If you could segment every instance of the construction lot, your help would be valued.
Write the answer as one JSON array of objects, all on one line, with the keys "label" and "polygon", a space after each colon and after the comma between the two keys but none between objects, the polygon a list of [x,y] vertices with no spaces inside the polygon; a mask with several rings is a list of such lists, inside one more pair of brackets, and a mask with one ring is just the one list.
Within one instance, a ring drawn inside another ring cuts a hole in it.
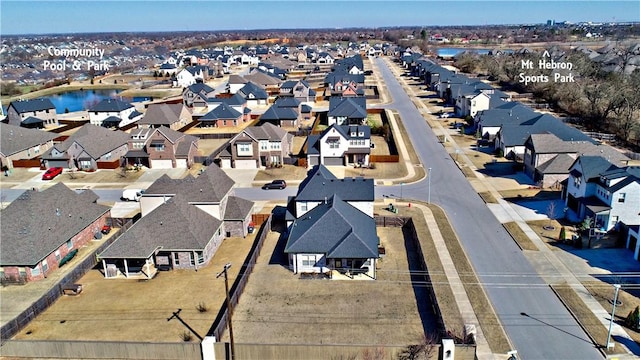
[{"label": "construction lot", "polygon": [[418,270],[418,260],[412,242],[403,236],[402,228],[378,228],[378,234],[386,249],[386,256],[378,263],[377,280],[350,280],[302,279],[287,268],[287,258],[283,251],[287,239],[279,239],[280,233],[272,232],[268,235],[256,265],[233,316],[234,338],[237,343],[336,344],[391,345],[404,345],[415,343],[424,331],[435,331],[436,324],[427,291],[423,284],[412,282],[410,271]]}]

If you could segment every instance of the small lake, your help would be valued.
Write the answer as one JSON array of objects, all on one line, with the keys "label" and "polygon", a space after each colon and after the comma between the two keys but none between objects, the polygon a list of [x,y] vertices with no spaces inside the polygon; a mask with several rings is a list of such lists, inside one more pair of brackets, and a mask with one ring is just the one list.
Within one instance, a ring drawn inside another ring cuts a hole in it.
[{"label": "small lake", "polygon": [[116,99],[116,98],[126,102],[139,102],[153,99],[149,97],[120,97],[119,94],[122,90],[118,89],[92,89],[90,90],[79,90],[60,93],[44,97],[50,99],[56,108],[56,113],[61,114],[68,112],[73,112],[87,110],[102,100],[111,98]]}]

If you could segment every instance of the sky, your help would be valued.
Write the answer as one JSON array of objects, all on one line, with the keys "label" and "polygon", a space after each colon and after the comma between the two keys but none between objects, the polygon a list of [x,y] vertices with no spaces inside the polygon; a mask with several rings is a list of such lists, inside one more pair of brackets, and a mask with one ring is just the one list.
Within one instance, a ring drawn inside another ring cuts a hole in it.
[{"label": "sky", "polygon": [[640,0],[610,1],[526,1],[514,0],[492,1],[479,0],[473,1],[432,1],[428,0],[400,1],[369,1],[365,0],[321,1],[292,0],[288,1],[244,1],[240,0],[224,1],[213,0],[169,1],[50,1],[0,0],[0,35],[99,32],[132,32],[245,30],[266,29],[381,27],[408,26],[519,24],[544,23],[549,20],[577,22],[584,21],[602,22],[623,21],[640,21]]}]

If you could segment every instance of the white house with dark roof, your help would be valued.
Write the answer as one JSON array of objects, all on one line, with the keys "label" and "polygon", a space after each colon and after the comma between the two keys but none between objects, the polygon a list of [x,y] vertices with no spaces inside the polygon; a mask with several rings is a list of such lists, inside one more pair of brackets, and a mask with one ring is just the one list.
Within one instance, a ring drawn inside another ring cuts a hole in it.
[{"label": "white house with dark roof", "polygon": [[96,203],[98,196],[90,189],[78,194],[62,183],[57,183],[50,188],[39,191],[28,190],[0,212],[0,225],[2,236],[0,243],[0,283],[20,283],[41,280],[49,276],[73,257],[82,248],[89,244],[100,231],[110,215],[110,208]]},{"label": "white house with dark roof", "polygon": [[247,106],[252,106],[267,105],[269,96],[266,90],[261,86],[249,81],[241,88],[236,93],[240,95],[245,98],[247,102]]},{"label": "white house with dark roof", "polygon": [[362,97],[339,97],[331,96],[329,103],[329,109],[327,115],[328,125],[338,124],[336,125],[365,125],[367,117],[366,102],[366,98]]},{"label": "white house with dark roof", "polygon": [[352,125],[338,126],[334,124],[330,126],[319,135],[309,135],[307,139],[307,162],[309,167],[316,165],[339,166],[347,166],[351,165],[360,166],[368,166],[369,164],[371,130],[369,126],[363,125]]},{"label": "white house with dark roof", "polygon": [[18,126],[11,125],[0,122],[0,161],[2,169],[4,170],[13,168],[13,161],[29,159],[37,159],[54,145],[53,141],[57,136],[57,134],[39,130],[25,128]]},{"label": "white house with dark roof", "polygon": [[114,131],[87,123],[81,127],[72,135],[61,143],[55,145],[49,151],[45,152],[42,156],[46,168],[54,167],[73,168],[84,170],[95,170],[99,168],[99,162],[107,162],[112,163],[121,159],[127,154],[128,148],[129,134],[119,130]]},{"label": "white house with dark roof", "polygon": [[233,180],[214,164],[197,177],[189,176],[181,179],[172,179],[165,175],[156,180],[145,192],[140,199],[142,218],[130,229],[98,256],[102,262],[106,278],[128,278],[137,275],[152,279],[158,268],[196,270],[207,265],[225,238],[243,237],[247,235],[254,203],[233,195]]},{"label": "white house with dark roof", "polygon": [[91,107],[88,111],[91,124],[98,126],[109,127],[122,127],[140,120],[143,116],[143,114],[137,111],[135,107],[131,104],[117,99],[105,99]]},{"label": "white house with dark roof", "polygon": [[570,174],[567,182],[565,194],[567,213],[569,220],[580,221],[587,217],[592,218],[594,227],[597,231],[606,232],[617,227],[618,223],[623,223],[627,226],[640,225],[640,167],[621,167],[600,156],[580,156],[570,167]]},{"label": "white house with dark roof", "polygon": [[284,252],[288,255],[290,269],[296,274],[315,273],[321,273],[327,275],[331,278],[337,273],[344,274],[350,277],[376,279],[376,263],[379,256],[378,248],[379,240],[374,219],[343,200],[339,196],[334,194],[315,207],[294,220],[289,229]]},{"label": "white house with dark roof", "polygon": [[41,128],[47,126],[58,126],[58,122],[56,108],[50,100],[45,98],[36,99],[12,101],[7,108],[6,122],[11,125],[33,128]]},{"label": "white house with dark roof", "polygon": [[208,68],[204,66],[188,66],[178,72],[176,76],[176,80],[178,87],[182,87],[184,88],[192,85],[199,81],[204,81],[208,74],[207,75]]}]

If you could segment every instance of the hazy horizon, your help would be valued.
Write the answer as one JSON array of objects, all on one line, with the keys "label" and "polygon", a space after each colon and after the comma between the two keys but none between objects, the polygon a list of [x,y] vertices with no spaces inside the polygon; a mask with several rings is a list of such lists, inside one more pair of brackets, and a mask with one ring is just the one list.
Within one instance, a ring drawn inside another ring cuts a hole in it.
[{"label": "hazy horizon", "polygon": [[37,1],[2,0],[0,4],[0,35],[41,35],[95,33],[129,33],[246,31],[333,29],[415,27],[516,25],[523,24],[544,24],[547,20],[600,23],[640,21],[640,2],[636,1],[413,1],[386,2],[376,1],[237,1],[233,3],[218,1],[195,1],[191,2],[163,1]]}]

